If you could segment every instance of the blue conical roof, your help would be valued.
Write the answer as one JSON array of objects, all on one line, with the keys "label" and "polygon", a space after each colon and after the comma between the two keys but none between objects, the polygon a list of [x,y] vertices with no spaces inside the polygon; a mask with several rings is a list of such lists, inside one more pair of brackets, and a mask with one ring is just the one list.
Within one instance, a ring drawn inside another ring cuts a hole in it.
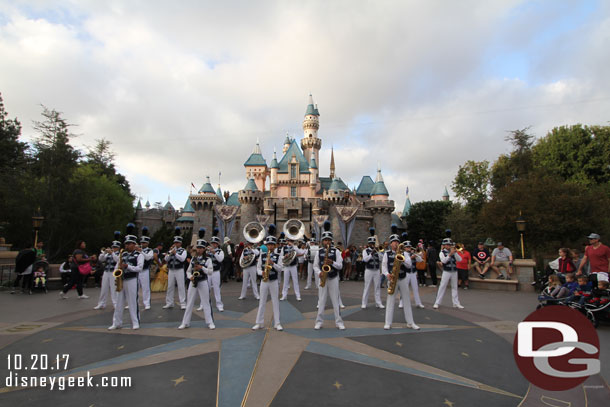
[{"label": "blue conical roof", "polygon": [[389,195],[389,193],[384,183],[381,173],[381,169],[379,168],[378,167],[376,181],[371,191],[371,196],[380,195],[390,196]]},{"label": "blue conical roof", "polygon": [[279,162],[278,164],[276,153],[274,149],[273,158],[271,164],[271,168],[275,169],[279,169]]},{"label": "blue conical roof", "polygon": [[445,186],[443,195],[441,196],[444,197],[449,197],[449,194],[446,186]]},{"label": "blue conical roof", "polygon": [[142,210],[142,207],[140,199],[139,198],[136,208],[136,210]]},{"label": "blue conical roof", "polygon": [[411,206],[411,202],[409,198],[410,197],[407,197],[405,203],[402,214],[402,217],[406,217],[408,214],[412,205]]},{"label": "blue conical roof", "polygon": [[319,112],[316,105],[314,105],[312,96],[310,93],[309,98],[309,102],[307,106],[305,115],[312,115],[319,116]]},{"label": "blue conical roof", "polygon": [[183,211],[184,212],[194,213],[195,211],[192,206],[191,202],[189,198],[187,198],[187,200],[184,206]]},{"label": "blue conical roof", "polygon": [[244,188],[245,191],[258,191],[257,185],[256,184],[253,178],[250,178]]},{"label": "blue conical roof", "polygon": [[213,193],[215,194],[216,192],[212,186],[210,181],[209,177],[210,176],[206,177],[206,184],[205,182],[199,191],[199,193]]}]

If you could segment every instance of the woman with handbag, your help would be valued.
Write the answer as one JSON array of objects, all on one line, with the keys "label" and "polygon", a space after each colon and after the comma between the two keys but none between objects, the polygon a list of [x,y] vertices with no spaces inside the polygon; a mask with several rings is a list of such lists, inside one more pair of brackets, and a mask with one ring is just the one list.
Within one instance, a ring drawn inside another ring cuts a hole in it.
[{"label": "woman with handbag", "polygon": [[77,241],[76,248],[72,255],[71,274],[69,282],[65,285],[60,293],[60,297],[64,299],[69,298],[66,294],[75,284],[77,290],[79,299],[87,299],[89,297],[83,293],[83,283],[84,277],[90,274],[92,270],[91,261],[95,260],[94,257],[90,258],[85,251],[86,245],[85,241]]}]

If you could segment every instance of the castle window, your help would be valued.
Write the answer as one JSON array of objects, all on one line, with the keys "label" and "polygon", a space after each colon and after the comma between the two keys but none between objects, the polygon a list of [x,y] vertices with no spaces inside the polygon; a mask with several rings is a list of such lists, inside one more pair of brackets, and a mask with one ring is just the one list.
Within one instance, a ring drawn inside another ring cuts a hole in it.
[{"label": "castle window", "polygon": [[291,188],[291,197],[297,197],[297,188],[293,186]]},{"label": "castle window", "polygon": [[297,166],[293,164],[293,165],[289,166],[291,167],[291,179],[296,179],[297,175],[296,177],[296,172]]},{"label": "castle window", "polygon": [[312,138],[312,134],[309,134],[309,138]]}]

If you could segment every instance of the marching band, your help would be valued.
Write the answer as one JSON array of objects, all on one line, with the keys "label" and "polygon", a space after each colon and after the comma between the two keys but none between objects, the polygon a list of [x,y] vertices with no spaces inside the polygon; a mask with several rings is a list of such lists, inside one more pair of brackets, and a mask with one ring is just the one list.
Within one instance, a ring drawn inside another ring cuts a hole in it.
[{"label": "marching band", "polygon": [[[153,261],[161,266],[163,259],[168,267],[168,284],[164,309],[174,307],[174,291],[177,284],[181,309],[185,310],[179,329],[189,328],[197,295],[200,300],[205,322],[210,329],[215,329],[211,301],[212,290],[218,312],[224,310],[220,292],[221,270],[224,254],[220,246],[219,229],[214,229],[210,244],[204,240],[205,228],[199,228],[195,249],[189,262],[182,244],[181,228],[177,227],[174,233],[173,245],[167,253],[160,253],[158,249],[149,248],[150,240],[147,227],[142,227],[139,247],[134,225],[129,223],[122,250],[120,239],[121,233],[117,231],[109,249],[102,249],[99,259],[104,265],[101,291],[96,310],[105,309],[109,293],[114,307],[113,320],[109,330],[121,329],[123,320],[123,307],[129,311],[133,329],[139,329],[138,289],[142,290],[145,309],[150,309],[150,267]],[[305,289],[310,289],[313,275],[318,292],[317,313],[314,329],[321,330],[324,320],[323,316],[328,297],[332,304],[336,328],[343,331],[345,327],[340,311],[343,306],[339,290],[339,274],[343,266],[341,251],[333,245],[333,237],[328,220],[324,222],[319,246],[314,233],[308,241],[305,236],[303,223],[293,219],[285,224],[278,243],[275,224],[269,225],[267,230],[259,222],[249,222],[242,231],[247,243],[238,261],[244,273],[240,300],[245,300],[248,287],[259,302],[254,330],[264,329],[264,317],[267,300],[271,297],[274,329],[282,331],[279,301],[285,300],[292,280],[297,301],[301,301],[297,272],[298,258],[303,256],[308,269]],[[392,233],[389,237],[389,248],[381,247],[374,228],[370,228],[366,246],[361,256],[365,267],[361,309],[367,308],[369,293],[372,284],[376,308],[386,309],[384,329],[391,329],[396,298],[398,291],[408,329],[420,330],[414,319],[410,299],[411,291],[417,308],[424,308],[420,298],[415,263],[424,261],[420,250],[415,251],[405,233],[398,235],[396,226],[392,224]],[[462,259],[449,236],[442,243],[439,266],[444,270],[433,309],[438,309],[448,285],[451,284],[453,307],[462,309],[457,292],[457,263]],[[388,293],[385,307],[381,298],[381,275],[387,277]],[[282,272],[284,276],[282,298],[279,291]],[[260,276],[260,288],[256,283]],[[307,249],[298,248],[299,243]]]}]

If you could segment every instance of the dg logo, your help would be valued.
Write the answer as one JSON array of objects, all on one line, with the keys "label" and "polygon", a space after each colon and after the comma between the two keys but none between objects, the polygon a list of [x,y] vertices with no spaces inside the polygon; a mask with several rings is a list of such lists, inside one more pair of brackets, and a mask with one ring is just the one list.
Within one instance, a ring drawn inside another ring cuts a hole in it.
[{"label": "dg logo", "polygon": [[590,376],[600,372],[599,349],[599,340],[596,330],[588,319],[579,312],[567,306],[547,306],[530,314],[523,322],[519,323],[513,346],[514,355],[518,367],[527,380],[534,385],[549,391],[564,391],[575,387],[581,384]]}]

